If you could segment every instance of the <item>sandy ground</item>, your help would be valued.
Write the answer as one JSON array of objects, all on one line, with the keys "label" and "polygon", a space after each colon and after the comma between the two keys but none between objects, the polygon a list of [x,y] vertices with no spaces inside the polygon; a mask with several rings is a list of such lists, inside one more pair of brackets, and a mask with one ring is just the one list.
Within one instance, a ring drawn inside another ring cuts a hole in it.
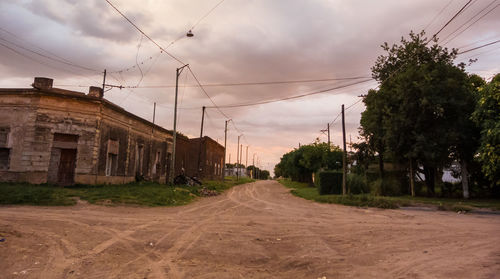
[{"label": "sandy ground", "polygon": [[202,199],[187,206],[166,208],[110,207],[81,204],[71,207],[40,207],[18,206],[0,207],[0,235],[6,240],[0,243],[0,278],[314,278],[500,278],[500,216],[399,210],[364,209],[315,203],[292,196],[286,188],[274,181],[264,181],[234,187],[223,195]]}]

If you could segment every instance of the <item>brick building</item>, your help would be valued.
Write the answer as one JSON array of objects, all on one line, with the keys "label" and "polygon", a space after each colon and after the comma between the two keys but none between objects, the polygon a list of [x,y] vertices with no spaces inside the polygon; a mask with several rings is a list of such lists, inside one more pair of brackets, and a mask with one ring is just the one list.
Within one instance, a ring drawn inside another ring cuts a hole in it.
[{"label": "brick building", "polygon": [[[172,147],[172,132],[126,111],[122,108],[104,99],[101,88],[91,87],[88,94],[55,88],[52,87],[52,79],[36,78],[32,88],[24,89],[0,89],[0,181],[14,181],[34,183],[47,183],[65,185],[77,183],[86,184],[110,183],[115,184],[131,182],[138,178],[160,182],[165,182],[168,178]],[[191,140],[179,136],[175,173],[180,174],[182,166],[187,166],[197,161],[192,158]]]},{"label": "brick building", "polygon": [[206,136],[201,139],[201,146],[200,143],[200,138],[190,139],[191,145],[191,150],[195,151],[196,155],[194,156],[196,164],[194,169],[190,169],[196,171],[198,163],[198,157],[200,162],[199,171],[199,176],[208,179],[217,179],[222,177],[223,165],[224,151],[224,147],[209,137]]}]

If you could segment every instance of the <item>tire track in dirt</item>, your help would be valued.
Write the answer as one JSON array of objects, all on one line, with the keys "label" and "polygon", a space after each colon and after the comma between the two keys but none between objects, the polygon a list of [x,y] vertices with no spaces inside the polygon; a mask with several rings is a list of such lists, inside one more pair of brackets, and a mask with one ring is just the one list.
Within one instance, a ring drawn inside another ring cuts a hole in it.
[{"label": "tire track in dirt", "polygon": [[[367,209],[315,203],[291,195],[287,189],[272,180],[231,187],[225,194],[216,197],[202,198],[189,205],[172,208],[107,207],[90,205],[60,208],[36,207],[0,207],[0,224],[21,232],[22,238],[9,238],[6,246],[0,245],[0,269],[6,274],[5,278],[18,278],[12,273],[24,266],[29,278],[261,278],[326,278],[424,277],[489,278],[500,269],[500,218],[493,216],[458,215],[444,212],[414,212],[391,210]],[[37,267],[30,266],[29,258],[38,259],[45,252],[43,264]],[[26,249],[20,243],[44,243],[39,249]],[[13,253],[14,249],[25,251],[29,259],[24,259],[21,254]],[[458,267],[454,271],[454,264],[468,270],[462,273]]]}]

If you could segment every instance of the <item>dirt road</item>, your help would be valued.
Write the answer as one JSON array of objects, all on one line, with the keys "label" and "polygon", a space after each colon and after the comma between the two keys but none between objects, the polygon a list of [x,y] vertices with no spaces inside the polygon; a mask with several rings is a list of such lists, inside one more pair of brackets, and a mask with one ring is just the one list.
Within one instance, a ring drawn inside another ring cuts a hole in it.
[{"label": "dirt road", "polygon": [[0,207],[0,238],[6,238],[0,245],[0,278],[315,278],[458,278],[500,278],[500,216],[491,216],[442,212],[367,209],[315,203],[292,196],[286,188],[274,181],[263,181],[234,187],[221,196],[203,199],[187,206],[172,208],[109,207],[81,204],[71,207]]}]

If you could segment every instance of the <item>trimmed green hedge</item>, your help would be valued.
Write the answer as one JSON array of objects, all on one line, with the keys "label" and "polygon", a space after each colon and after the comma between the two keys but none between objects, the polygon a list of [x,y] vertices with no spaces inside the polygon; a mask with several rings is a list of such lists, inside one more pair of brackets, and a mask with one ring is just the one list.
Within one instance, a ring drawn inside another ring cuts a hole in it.
[{"label": "trimmed green hedge", "polygon": [[316,174],[315,181],[316,186],[320,195],[333,194],[342,194],[342,172],[336,171],[321,171]]}]

